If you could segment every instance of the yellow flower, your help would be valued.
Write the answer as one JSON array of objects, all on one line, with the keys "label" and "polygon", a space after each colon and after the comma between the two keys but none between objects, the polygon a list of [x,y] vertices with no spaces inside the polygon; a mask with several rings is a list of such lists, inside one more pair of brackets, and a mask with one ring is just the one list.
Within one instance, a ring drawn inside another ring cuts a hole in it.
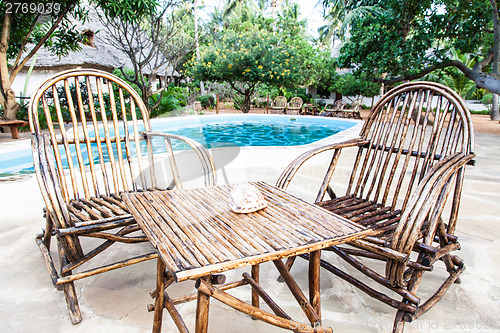
[{"label": "yellow flower", "polygon": [[244,71],[248,72],[252,71],[248,68]]},{"label": "yellow flower", "polygon": [[232,64],[229,64],[228,67],[230,70],[232,68]]},{"label": "yellow flower", "polygon": [[259,69],[263,69],[263,66],[261,65],[258,66]]}]

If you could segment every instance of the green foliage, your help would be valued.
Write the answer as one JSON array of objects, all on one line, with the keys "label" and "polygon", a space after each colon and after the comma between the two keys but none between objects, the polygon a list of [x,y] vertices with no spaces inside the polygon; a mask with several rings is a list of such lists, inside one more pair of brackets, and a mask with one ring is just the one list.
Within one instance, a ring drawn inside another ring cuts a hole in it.
[{"label": "green foliage", "polygon": [[215,107],[215,99],[213,96],[213,95],[208,94],[206,95],[202,95],[200,96],[195,100],[199,101],[204,109],[211,108]]},{"label": "green foliage", "polygon": [[284,86],[292,86],[303,83],[305,79],[304,75],[307,69],[304,65],[310,62],[307,60],[308,50],[307,43],[298,42],[288,36],[281,36],[256,27],[250,27],[243,31],[227,30],[221,40],[202,47],[200,61],[191,60],[192,68],[191,74],[199,79],[211,81],[243,82],[256,83],[264,82],[271,85]]},{"label": "green foliage", "polygon": [[201,47],[201,61],[196,61],[194,57],[187,64],[190,69],[189,73],[196,79],[206,81],[227,82],[237,94],[241,95],[241,101],[235,100],[235,105],[240,105],[243,112],[249,112],[251,97],[258,85],[293,87],[305,83],[312,66],[312,48],[305,39],[287,34],[273,33],[267,19],[260,17],[256,23],[248,22],[224,30],[224,34]]},{"label": "green foliage", "polygon": [[489,94],[485,94],[481,100],[481,101],[487,108],[489,113],[491,111],[492,107],[492,95],[491,93]]},{"label": "green foliage", "polygon": [[378,95],[380,92],[380,85],[369,81],[363,78],[358,78],[351,74],[347,74],[339,76],[334,84],[330,88],[331,91],[335,91],[340,93],[345,96],[357,96],[372,97]]},{"label": "green foliage", "polygon": [[281,90],[279,87],[270,85],[265,83],[264,83],[260,85],[259,85],[256,90],[256,96],[261,98],[265,98],[269,95],[270,100],[272,100],[281,94],[280,90]]},{"label": "green foliage", "polygon": [[121,68],[123,69],[115,69],[112,74],[120,78],[130,85],[139,95],[142,95],[142,92],[138,85],[128,80],[128,77],[134,77],[135,73],[133,70],[125,68]]},{"label": "green foliage", "polygon": [[[147,102],[151,109],[150,118],[154,118],[166,113],[186,106],[187,104],[186,98],[187,94],[187,89],[185,88],[172,86],[161,93],[152,95]],[[126,75],[124,75],[120,69],[115,69],[112,73],[125,81],[142,97],[143,93],[139,87],[134,83],[129,81],[127,77],[134,77],[134,70],[123,69]],[[158,105],[154,107],[157,103],[160,98]]]},{"label": "green foliage", "polygon": [[[21,3],[21,7],[12,7],[10,37],[7,51],[7,59],[13,61],[21,49],[25,50],[26,44],[39,44],[51,29],[53,23],[62,15],[62,20],[43,45],[54,54],[60,56],[65,56],[71,51],[76,51],[81,49],[80,43],[83,37],[72,22],[74,20],[84,23],[88,20],[88,11],[85,7],[85,1],[61,0],[57,1],[49,0],[40,0],[35,2],[27,1],[15,1]],[[157,0],[121,0],[115,1],[91,0],[91,4],[101,7],[109,17],[119,17],[125,20],[138,20],[145,14],[149,13],[157,4]],[[7,6],[7,1],[1,1],[0,6],[0,28],[2,30]],[[38,8],[44,7],[46,12],[43,16],[43,20],[39,19]],[[29,5],[24,10],[22,6],[25,2]],[[38,5],[35,7],[29,7],[34,4]]]},{"label": "green foliage", "polygon": [[148,14],[154,11],[159,4],[157,0],[117,0],[109,1],[97,0],[93,0],[94,3],[99,5],[105,11],[108,16],[113,17],[119,17],[123,20],[132,22],[140,20],[143,15]]},{"label": "green foliage", "polygon": [[474,60],[484,57],[492,45],[492,40],[487,30],[492,29],[491,10],[488,0],[471,1],[467,0],[408,0],[404,1],[394,0],[376,1],[383,10],[379,15],[368,15],[354,22],[351,31],[351,37],[341,49],[340,66],[354,68],[357,73],[362,73],[369,75],[368,79],[379,78],[414,78],[421,77],[424,69],[434,66],[443,64],[451,59],[452,55],[451,49],[455,49],[462,53],[471,53]]},{"label": "green foliage", "polygon": [[[467,78],[463,72],[454,67],[448,67],[443,69],[439,69],[432,72],[423,77],[422,80],[431,81],[441,83],[453,89],[464,99],[475,99],[480,100],[484,95],[486,91],[485,89],[479,89],[474,82]],[[458,60],[465,64],[468,68],[473,68],[476,62],[471,53],[463,54],[454,50],[451,50],[454,59]]]},{"label": "green foliage", "polygon": [[338,66],[336,58],[331,57],[330,51],[318,51],[314,58],[315,60],[314,67],[309,84],[323,90],[327,90],[338,80],[339,76],[336,72]]},{"label": "green foliage", "polygon": [[[180,87],[169,87],[161,96],[160,102],[158,106],[151,111],[150,117],[153,118],[163,115],[172,111],[180,109],[186,106],[186,101],[187,89]],[[160,95],[153,95],[150,102],[152,106],[157,102]]]}]

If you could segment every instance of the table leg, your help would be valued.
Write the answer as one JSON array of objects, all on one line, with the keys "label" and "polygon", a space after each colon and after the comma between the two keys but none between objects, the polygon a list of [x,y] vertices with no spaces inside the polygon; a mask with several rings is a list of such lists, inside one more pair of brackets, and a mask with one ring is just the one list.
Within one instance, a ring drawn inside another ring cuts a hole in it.
[{"label": "table leg", "polygon": [[[258,284],[259,284],[259,274],[260,270],[259,269],[259,265],[253,265],[251,269],[251,276],[254,281]],[[253,288],[252,289],[252,305],[258,308],[259,308],[259,295],[257,291]]]},{"label": "table leg", "polygon": [[19,139],[19,135],[18,128],[17,126],[10,126],[11,131],[11,135],[13,139]]},{"label": "table leg", "polygon": [[[210,297],[206,294],[198,290],[197,303],[196,317],[195,332],[198,333],[205,333],[208,331],[208,327],[209,305]],[[206,276],[201,278],[203,280],[207,282],[210,280],[210,276]]]},{"label": "table leg", "polygon": [[156,296],[154,318],[153,329],[153,333],[160,333],[162,324],[162,317],[164,305],[164,300],[165,278],[165,265],[159,256],[157,259],[157,269],[156,292]]},{"label": "table leg", "polygon": [[320,272],[321,254],[321,250],[310,253],[309,262],[309,299],[312,306],[316,312],[319,318],[321,319],[320,289]]},{"label": "table leg", "polygon": [[315,310],[309,302],[298,285],[289,272],[281,260],[279,259],[273,261],[273,262],[283,278],[289,289],[310,321],[311,325],[316,325],[316,323],[320,321],[320,317],[317,314]]}]

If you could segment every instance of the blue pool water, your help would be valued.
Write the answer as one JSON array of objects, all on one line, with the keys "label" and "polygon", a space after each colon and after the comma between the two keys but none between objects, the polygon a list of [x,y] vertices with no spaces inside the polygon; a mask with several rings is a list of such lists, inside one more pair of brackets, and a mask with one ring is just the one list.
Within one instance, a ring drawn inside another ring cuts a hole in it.
[{"label": "blue pool water", "polygon": [[[170,118],[155,119],[151,121],[153,130],[161,132],[166,132],[189,137],[199,142],[208,148],[223,146],[236,146],[240,147],[255,146],[293,146],[309,144],[328,137],[353,126],[356,122],[332,118],[272,115],[238,114],[230,115]],[[33,172],[31,151],[27,149],[0,154],[0,177]],[[82,150],[87,148],[82,144]],[[182,146],[176,148],[182,150]]]},{"label": "blue pool water", "polygon": [[254,146],[292,146],[309,144],[328,137],[355,125],[355,122],[331,118],[271,115],[261,115],[250,114],[246,115],[229,115],[194,117],[171,119],[156,119],[151,123],[154,130],[161,128],[170,133],[189,137],[209,147],[217,146],[221,143],[229,143],[239,147]]}]

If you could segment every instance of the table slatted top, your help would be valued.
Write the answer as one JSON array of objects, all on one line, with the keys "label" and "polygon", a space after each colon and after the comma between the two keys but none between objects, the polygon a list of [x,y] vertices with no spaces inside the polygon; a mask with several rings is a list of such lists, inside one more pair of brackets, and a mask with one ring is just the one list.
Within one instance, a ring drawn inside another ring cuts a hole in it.
[{"label": "table slatted top", "polygon": [[309,252],[363,237],[369,234],[370,230],[317,206],[303,201],[275,187],[262,182],[251,183],[259,189],[268,203],[267,207],[256,212],[244,214],[232,212],[230,208],[230,193],[234,185],[226,185],[194,189],[129,193],[121,195],[127,206],[167,267],[173,274],[178,282],[241,267]]}]

